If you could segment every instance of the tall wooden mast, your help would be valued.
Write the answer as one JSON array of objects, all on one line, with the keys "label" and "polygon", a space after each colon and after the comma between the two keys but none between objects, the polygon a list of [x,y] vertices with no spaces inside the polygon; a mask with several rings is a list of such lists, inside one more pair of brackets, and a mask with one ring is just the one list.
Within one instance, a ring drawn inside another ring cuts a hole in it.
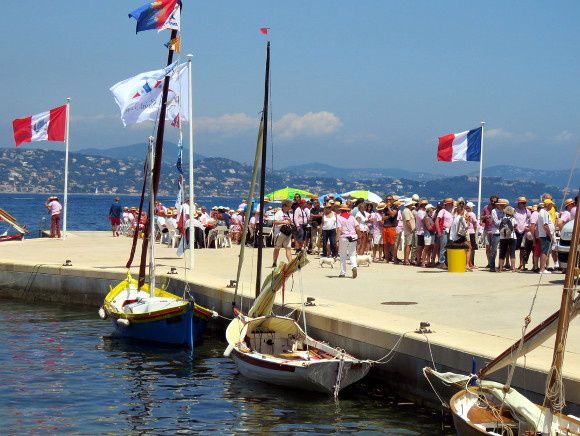
[{"label": "tall wooden mast", "polygon": [[262,253],[263,236],[264,204],[266,169],[267,147],[268,117],[269,87],[270,63],[270,40],[267,43],[266,67],[265,74],[265,85],[263,111],[263,125],[262,148],[261,164],[260,183],[260,189],[259,191],[260,199],[259,203],[260,209],[258,224],[256,234],[256,239],[258,246],[257,266],[256,285],[256,289],[255,293],[256,297],[259,295],[261,287]]}]

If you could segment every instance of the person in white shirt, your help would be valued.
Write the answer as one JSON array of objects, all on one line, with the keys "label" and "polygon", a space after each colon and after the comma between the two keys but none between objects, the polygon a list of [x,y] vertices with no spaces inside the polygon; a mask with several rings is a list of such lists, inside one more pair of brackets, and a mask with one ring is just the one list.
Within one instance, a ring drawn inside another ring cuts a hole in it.
[{"label": "person in white shirt", "polygon": [[285,200],[282,204],[281,209],[275,213],[273,224],[274,250],[273,251],[273,268],[277,266],[277,261],[280,249],[284,247],[286,256],[288,262],[290,262],[292,258],[291,248],[292,234],[291,203],[289,200]]},{"label": "person in white shirt", "polygon": [[302,199],[298,202],[298,207],[294,211],[292,218],[292,223],[295,228],[295,241],[297,250],[301,250],[308,245],[309,233],[309,226],[310,212],[307,206],[306,200]]},{"label": "person in white shirt", "polygon": [[537,230],[541,245],[540,266],[540,274],[551,274],[546,268],[548,259],[553,239],[553,236],[551,230],[551,226],[553,226],[548,208],[554,207],[551,199],[545,199],[543,203],[544,207],[539,212],[537,224]]}]

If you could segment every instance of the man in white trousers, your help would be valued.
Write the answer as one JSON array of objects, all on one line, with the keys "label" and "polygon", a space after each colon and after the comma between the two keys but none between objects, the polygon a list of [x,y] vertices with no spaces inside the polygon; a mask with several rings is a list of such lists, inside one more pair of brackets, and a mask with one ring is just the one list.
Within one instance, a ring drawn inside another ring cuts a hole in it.
[{"label": "man in white trousers", "polygon": [[350,209],[348,205],[345,204],[340,206],[340,214],[337,219],[337,233],[339,244],[339,253],[341,264],[341,271],[339,277],[346,277],[346,269],[347,257],[350,257],[353,279],[357,277],[357,255],[356,251],[359,228],[359,223],[350,213]]}]

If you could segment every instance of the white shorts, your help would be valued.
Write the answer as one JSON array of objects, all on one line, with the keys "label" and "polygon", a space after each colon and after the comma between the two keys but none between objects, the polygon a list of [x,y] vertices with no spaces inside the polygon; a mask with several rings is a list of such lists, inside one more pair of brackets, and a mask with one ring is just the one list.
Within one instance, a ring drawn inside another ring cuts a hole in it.
[{"label": "white shorts", "polygon": [[382,233],[381,231],[377,231],[372,234],[372,241],[374,245],[380,245],[383,243],[382,240]]},{"label": "white shorts", "polygon": [[432,245],[433,241],[433,238],[431,234],[426,232],[425,234],[424,232],[424,246],[428,246]]}]

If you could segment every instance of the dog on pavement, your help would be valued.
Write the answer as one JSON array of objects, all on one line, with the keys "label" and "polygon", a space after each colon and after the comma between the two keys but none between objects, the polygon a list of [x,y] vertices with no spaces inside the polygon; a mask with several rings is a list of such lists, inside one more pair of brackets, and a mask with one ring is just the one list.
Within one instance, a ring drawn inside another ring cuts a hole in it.
[{"label": "dog on pavement", "polygon": [[366,266],[370,266],[372,261],[371,257],[372,256],[368,254],[365,254],[361,255],[357,255],[357,264],[360,266],[364,264],[366,264]]},{"label": "dog on pavement", "polygon": [[335,258],[331,257],[321,257],[320,260],[320,266],[322,269],[325,265],[329,265],[332,269],[333,268],[335,267],[333,266],[336,260]]}]

